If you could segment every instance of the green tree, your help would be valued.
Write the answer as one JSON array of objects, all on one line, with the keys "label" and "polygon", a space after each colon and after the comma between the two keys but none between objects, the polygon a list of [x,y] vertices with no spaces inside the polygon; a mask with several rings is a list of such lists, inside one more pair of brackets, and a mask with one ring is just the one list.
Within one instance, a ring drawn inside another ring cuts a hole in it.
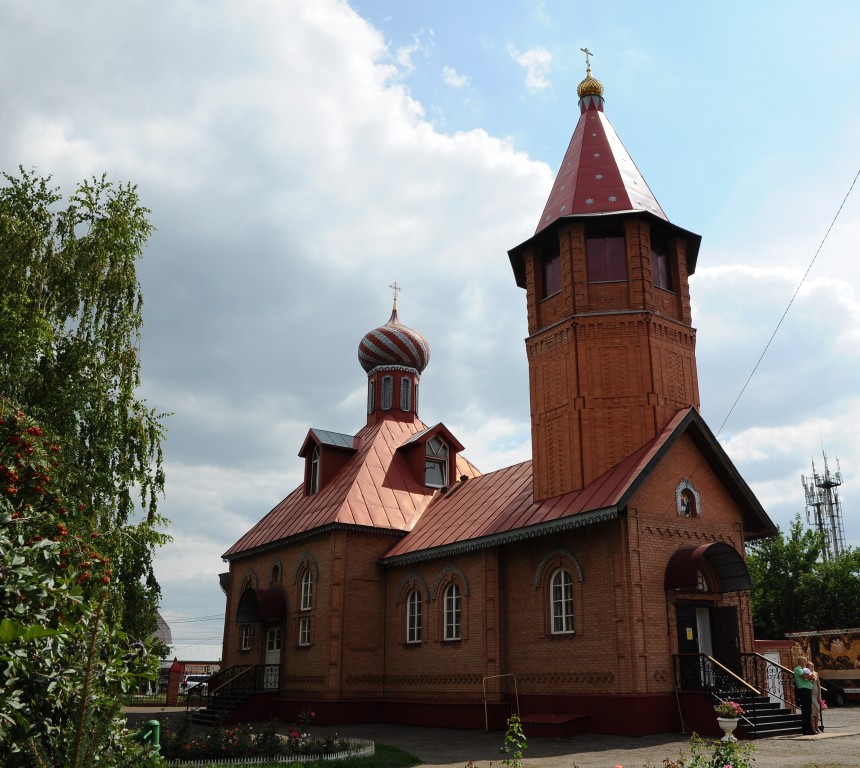
[{"label": "green tree", "polygon": [[804,528],[798,514],[792,522],[787,536],[779,528],[776,536],[749,544],[747,548],[747,561],[752,583],[751,594],[755,633],[759,638],[780,638],[786,632],[810,629],[809,598],[815,579],[815,566],[822,554],[824,544],[822,535]]},{"label": "green tree", "polygon": [[136,397],[141,371],[139,347],[143,300],[134,267],[153,228],[131,184],[116,186],[103,177],[82,182],[65,204],[49,179],[21,169],[18,176],[3,174],[6,184],[0,188],[0,394],[17,404],[53,434],[65,453],[69,494],[80,501],[67,523],[72,530],[79,525],[112,534],[109,545],[117,585],[104,609],[131,634],[144,638],[156,629],[160,589],[152,570],[152,551],[167,539],[161,531],[166,523],[156,510],[164,485],[162,459],[163,417]]},{"label": "green tree", "polygon": [[0,766],[11,768],[47,767],[80,768],[91,766],[141,766],[157,764],[157,757],[127,738],[120,696],[157,675],[158,661],[145,644],[136,641],[107,620],[103,610],[115,588],[111,560],[101,549],[111,538],[80,526],[75,533],[68,526],[77,501],[65,495],[66,461],[61,446],[47,436],[41,426],[0,399],[0,665],[3,671],[3,684],[0,688]]},{"label": "green tree", "polygon": [[860,626],[860,553],[849,548],[838,558],[823,559],[825,543],[822,533],[805,529],[798,514],[792,522],[787,535],[780,529],[774,537],[749,544],[747,548],[747,562],[752,582],[752,601],[755,635],[760,638],[781,638],[786,632]]},{"label": "green tree", "polygon": [[819,629],[847,628],[860,626],[860,551],[849,548],[837,558],[832,558],[818,563],[815,570],[816,578],[808,600],[811,625]]}]

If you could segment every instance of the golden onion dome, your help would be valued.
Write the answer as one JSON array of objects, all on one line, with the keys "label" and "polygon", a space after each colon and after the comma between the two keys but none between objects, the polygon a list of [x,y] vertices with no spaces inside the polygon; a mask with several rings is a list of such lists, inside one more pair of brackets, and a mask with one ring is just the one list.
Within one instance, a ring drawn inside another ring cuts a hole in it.
[{"label": "golden onion dome", "polygon": [[577,93],[580,99],[590,96],[602,96],[604,91],[602,83],[592,76],[591,68],[588,65],[586,77],[578,86]]}]

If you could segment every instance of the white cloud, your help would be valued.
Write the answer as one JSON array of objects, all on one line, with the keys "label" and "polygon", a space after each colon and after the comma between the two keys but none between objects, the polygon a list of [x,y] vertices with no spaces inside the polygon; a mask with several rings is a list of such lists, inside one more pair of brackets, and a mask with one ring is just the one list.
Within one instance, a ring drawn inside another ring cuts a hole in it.
[{"label": "white cloud", "polygon": [[548,76],[552,61],[552,55],[547,49],[540,47],[533,48],[521,53],[511,43],[508,47],[508,52],[513,60],[526,71],[525,84],[532,93],[548,90],[551,86]]},{"label": "white cloud", "polygon": [[442,70],[443,81],[452,88],[459,89],[465,88],[469,84],[470,80],[468,76],[459,74],[454,67],[444,66]]},{"label": "white cloud", "polygon": [[403,69],[405,74],[411,73],[415,68],[415,64],[413,58],[417,53],[426,58],[432,48],[434,34],[432,29],[423,29],[417,33],[412,35],[412,43],[398,48],[395,57],[398,63]]}]

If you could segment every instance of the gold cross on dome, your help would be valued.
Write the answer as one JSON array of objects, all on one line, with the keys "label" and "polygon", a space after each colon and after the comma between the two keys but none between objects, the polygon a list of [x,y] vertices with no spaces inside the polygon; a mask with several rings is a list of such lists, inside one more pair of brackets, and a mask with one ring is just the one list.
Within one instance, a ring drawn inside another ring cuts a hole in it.
[{"label": "gold cross on dome", "polygon": [[396,310],[397,303],[397,299],[399,292],[403,289],[396,281],[389,285],[393,292],[394,303],[394,307]]},{"label": "gold cross on dome", "polygon": [[580,49],[586,56],[586,61],[587,67],[591,67],[590,66],[589,56],[593,56],[594,54],[586,47],[584,48],[580,48]]}]

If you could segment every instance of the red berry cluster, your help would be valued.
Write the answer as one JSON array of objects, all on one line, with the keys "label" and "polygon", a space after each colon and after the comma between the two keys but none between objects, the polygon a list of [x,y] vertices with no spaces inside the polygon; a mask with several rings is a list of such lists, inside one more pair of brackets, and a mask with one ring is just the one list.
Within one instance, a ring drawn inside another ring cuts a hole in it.
[{"label": "red berry cluster", "polygon": [[[109,584],[111,579],[110,561],[91,545],[101,535],[97,532],[87,532],[88,518],[78,515],[70,519],[62,497],[52,492],[52,474],[60,468],[61,447],[45,437],[43,429],[19,410],[14,413],[0,414],[0,493],[6,496],[13,508],[11,518],[27,536],[26,543],[30,545],[48,539],[62,544],[56,564],[59,570],[71,573],[78,584]],[[76,507],[79,513],[86,512],[87,504],[81,503]]]}]

